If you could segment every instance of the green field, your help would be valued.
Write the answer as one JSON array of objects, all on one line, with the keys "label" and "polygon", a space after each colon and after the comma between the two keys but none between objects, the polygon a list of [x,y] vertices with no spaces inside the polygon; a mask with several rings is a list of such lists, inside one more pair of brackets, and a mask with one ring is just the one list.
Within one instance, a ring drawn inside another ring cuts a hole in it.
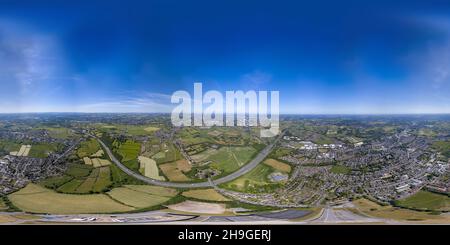
[{"label": "green field", "polygon": [[231,200],[227,198],[222,195],[213,189],[200,189],[198,190],[192,190],[186,191],[182,193],[183,196],[201,200],[211,201],[224,202],[229,201]]},{"label": "green field", "polygon": [[41,144],[33,144],[30,151],[28,156],[30,157],[39,158],[44,158],[48,157],[49,154],[57,151],[59,145],[55,144],[39,143]]},{"label": "green field", "polygon": [[142,192],[149,194],[162,196],[171,197],[175,196],[178,192],[177,190],[170,188],[162,187],[158,186],[142,185],[125,185],[126,188],[137,191]]},{"label": "green field", "polygon": [[395,201],[395,204],[402,207],[422,210],[439,211],[450,211],[450,197],[446,195],[433,193],[426,191],[419,191],[419,192],[407,198]]},{"label": "green field", "polygon": [[34,184],[28,184],[25,188],[13,193],[8,196],[9,200],[17,207],[26,212],[39,213],[64,214],[104,213],[125,212],[134,210],[134,208],[127,206],[113,200],[105,194],[77,195],[71,194],[61,194]]},{"label": "green field", "polygon": [[168,162],[172,162],[180,159],[181,157],[181,155],[178,150],[173,144],[167,143],[163,143],[160,147],[161,151],[152,156],[151,158],[155,160],[157,164],[165,163]]},{"label": "green field", "polygon": [[96,153],[101,149],[99,143],[94,139],[90,139],[90,140],[82,142],[80,145],[80,147],[77,151],[77,154],[79,158],[88,157]]},{"label": "green field", "polygon": [[131,140],[126,140],[126,141],[122,143],[117,141],[114,141],[113,145],[115,149],[115,153],[116,152],[122,157],[120,161],[125,162],[137,159],[141,149],[141,147],[140,143],[135,142]]},{"label": "green field", "polygon": [[159,130],[160,128],[156,126],[152,125],[126,125],[118,124],[116,125],[101,125],[100,129],[104,131],[116,131],[133,136],[139,136],[150,135]]},{"label": "green field", "polygon": [[449,158],[450,158],[450,141],[438,141],[433,143],[432,147],[443,154],[445,156]]},{"label": "green field", "polygon": [[58,192],[65,193],[82,194],[95,193],[107,191],[112,184],[110,166],[101,167],[93,169],[90,165],[70,164],[68,168],[63,176],[50,177],[40,182],[39,184],[47,188],[57,190]]},{"label": "green field", "polygon": [[65,173],[73,177],[84,177],[88,176],[93,168],[91,167],[93,166],[78,164],[70,164],[66,172]]},{"label": "green field", "polygon": [[142,182],[128,175],[118,168],[116,165],[112,164],[113,165],[110,165],[111,174],[113,185],[114,186],[116,187],[129,184],[131,185],[142,184]]},{"label": "green field", "polygon": [[73,178],[72,176],[65,175],[61,176],[51,177],[44,180],[39,183],[40,184],[45,187],[51,189],[56,189],[59,187],[72,180]]},{"label": "green field", "polygon": [[[142,190],[142,187],[132,188],[128,186],[116,188],[107,193],[111,198],[123,204],[137,208],[145,208],[154,206],[159,205],[171,199],[171,198],[177,194],[175,193],[171,196],[164,195],[153,192],[151,193],[145,190]],[[166,195],[169,192],[164,192]]]},{"label": "green field", "polygon": [[5,155],[9,154],[9,153],[14,151],[18,151],[21,146],[21,144],[14,142],[10,141],[0,140],[0,157],[2,154]]},{"label": "green field", "polygon": [[217,151],[206,159],[213,162],[208,166],[218,169],[222,171],[222,174],[226,174],[231,173],[235,171],[244,165],[249,162],[256,152],[256,150],[252,147],[231,147],[223,146]]},{"label": "green field", "polygon": [[346,166],[340,165],[333,165],[330,170],[332,173],[339,174],[349,174],[351,171],[351,169]]},{"label": "green field", "polygon": [[260,164],[255,168],[248,173],[242,176],[237,179],[227,183],[220,185],[225,188],[242,192],[249,192],[253,193],[260,192],[266,192],[270,191],[279,186],[279,184],[274,184],[269,181],[268,176],[275,171],[272,167],[262,164]]},{"label": "green field", "polygon": [[43,129],[47,131],[52,138],[62,139],[66,139],[73,136],[74,135],[72,131],[68,128],[60,127],[39,127],[35,129]]}]

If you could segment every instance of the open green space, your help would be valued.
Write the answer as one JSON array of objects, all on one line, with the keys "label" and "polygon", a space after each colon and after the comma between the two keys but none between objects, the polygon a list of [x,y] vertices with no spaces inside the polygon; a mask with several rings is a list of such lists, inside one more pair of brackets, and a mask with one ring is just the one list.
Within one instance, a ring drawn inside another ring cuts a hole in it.
[{"label": "open green space", "polygon": [[17,151],[21,146],[21,144],[12,141],[4,140],[0,140],[0,156],[9,154],[10,152]]},{"label": "open green space", "polygon": [[74,164],[70,164],[64,175],[60,176],[51,177],[44,180],[39,183],[40,185],[50,189],[56,190],[62,193],[69,193],[80,194],[97,193],[107,191],[112,185],[111,175],[111,171],[109,166],[94,168],[88,165]]},{"label": "open green space", "polygon": [[348,174],[352,171],[351,170],[349,167],[341,165],[333,165],[330,170],[332,173],[339,174]]},{"label": "open green space", "polygon": [[395,205],[407,208],[423,210],[436,211],[450,211],[450,197],[446,195],[434,193],[427,191],[420,191],[415,194],[407,198],[395,201]]},{"label": "open green space", "polygon": [[160,130],[160,127],[156,125],[131,125],[115,124],[113,125],[98,125],[101,130],[109,132],[115,132],[132,136],[144,136],[151,135],[156,131]]},{"label": "open green space", "polygon": [[257,193],[262,192],[270,192],[281,185],[278,183],[273,183],[269,180],[268,176],[276,170],[271,167],[264,164],[260,164],[255,168],[248,173],[230,182],[221,185],[221,187],[241,192]]},{"label": "open green space", "polygon": [[145,208],[154,206],[159,205],[171,199],[174,196],[178,193],[175,193],[171,196],[167,196],[168,191],[162,192],[166,195],[162,195],[154,192],[150,192],[140,189],[143,187],[132,188],[134,187],[125,186],[123,187],[115,188],[109,192],[107,194],[113,199],[128,206],[131,206],[137,208]]},{"label": "open green space", "polygon": [[66,139],[70,137],[74,136],[74,134],[71,129],[63,127],[46,127],[42,126],[44,127],[38,127],[35,129],[42,129],[47,131],[49,135],[53,138],[60,139]]},{"label": "open green space", "polygon": [[103,194],[78,195],[74,194],[66,194],[56,193],[56,192],[34,184],[28,184],[26,187],[7,196],[13,205],[26,212],[39,213],[64,214],[74,214],[97,213],[105,213],[126,212],[134,210],[134,208],[120,203]]},{"label": "open green space", "polygon": [[445,156],[449,158],[450,158],[450,141],[437,141],[433,143],[432,147],[443,154]]},{"label": "open green space", "polygon": [[230,200],[213,189],[200,189],[196,190],[191,190],[183,192],[182,195],[186,197],[191,198],[202,200],[210,201],[225,202],[230,201]]},{"label": "open green space", "polygon": [[97,140],[93,139],[90,139],[81,143],[80,146],[77,151],[77,154],[79,158],[88,157],[96,153],[100,150],[101,150],[99,143],[98,144]]},{"label": "open green space", "polygon": [[54,143],[39,143],[37,144],[33,144],[30,151],[28,156],[30,157],[39,158],[44,158],[48,157],[49,154],[57,151],[58,149],[58,144]]},{"label": "open green space", "polygon": [[162,143],[160,147],[160,151],[152,156],[151,158],[155,160],[157,164],[165,163],[168,162],[172,162],[180,159],[181,155],[179,151],[176,147],[176,146],[170,143]]},{"label": "open green space", "polygon": [[141,149],[141,147],[140,143],[132,141],[133,140],[127,140],[124,142],[120,142],[116,140],[113,143],[113,145],[115,152],[119,154],[121,157],[121,162],[125,162],[137,159]]},{"label": "open green space", "polygon": [[213,162],[208,166],[218,169],[222,171],[222,174],[226,174],[231,173],[235,171],[244,165],[249,162],[256,153],[256,150],[252,147],[246,146],[248,147],[233,147],[223,146],[217,151],[213,154],[207,158],[207,160]]}]

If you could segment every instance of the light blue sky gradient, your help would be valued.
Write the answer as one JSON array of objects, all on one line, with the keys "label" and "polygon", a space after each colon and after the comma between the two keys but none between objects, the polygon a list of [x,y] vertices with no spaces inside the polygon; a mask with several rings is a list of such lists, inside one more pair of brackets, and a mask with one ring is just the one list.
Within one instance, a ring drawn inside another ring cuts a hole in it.
[{"label": "light blue sky gradient", "polygon": [[312,1],[307,2],[291,1],[254,2],[230,1],[131,1],[5,1],[0,0],[0,112],[167,112],[171,111],[170,96],[176,90],[193,91],[193,82],[202,82],[205,90],[276,90],[280,91],[280,112],[285,113],[323,114],[418,113],[450,113],[450,3],[446,1],[357,1]]}]

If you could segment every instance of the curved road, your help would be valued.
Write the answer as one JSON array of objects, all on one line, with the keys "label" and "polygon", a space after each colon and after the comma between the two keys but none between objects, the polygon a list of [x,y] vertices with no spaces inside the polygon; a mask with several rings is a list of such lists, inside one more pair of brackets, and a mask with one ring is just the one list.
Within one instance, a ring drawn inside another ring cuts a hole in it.
[{"label": "curved road", "polygon": [[237,178],[247,173],[253,169],[262,161],[267,157],[272,150],[275,145],[278,141],[284,134],[284,132],[281,132],[274,142],[267,146],[253,159],[250,162],[231,174],[220,178],[215,180],[210,180],[205,182],[189,183],[181,183],[161,181],[146,177],[135,172],[131,170],[124,165],[114,156],[109,148],[103,141],[93,135],[89,135],[95,138],[102,146],[112,161],[116,165],[123,171],[127,174],[131,176],[148,184],[166,187],[183,188],[196,188],[209,187],[220,184],[228,182]]}]

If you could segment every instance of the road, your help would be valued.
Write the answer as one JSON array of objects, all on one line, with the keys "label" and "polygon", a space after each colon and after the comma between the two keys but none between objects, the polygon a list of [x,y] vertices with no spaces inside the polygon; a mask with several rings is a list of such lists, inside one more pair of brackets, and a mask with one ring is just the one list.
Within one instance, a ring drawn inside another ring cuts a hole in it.
[{"label": "road", "polygon": [[388,220],[377,218],[373,218],[357,214],[350,211],[344,208],[344,206],[338,206],[336,207],[325,207],[321,215],[317,218],[309,222],[312,223],[326,224],[353,223],[384,223],[388,222]]},{"label": "road", "polygon": [[220,184],[228,182],[237,178],[249,172],[253,169],[260,163],[269,155],[273,148],[279,140],[284,135],[283,131],[274,141],[274,142],[267,146],[261,151],[258,154],[258,155],[247,164],[231,174],[212,181],[211,180],[203,182],[191,183],[180,183],[161,181],[149,178],[133,171],[128,168],[117,159],[112,153],[109,147],[100,139],[90,134],[90,136],[96,139],[102,146],[107,154],[114,164],[127,174],[148,184],[166,187],[181,188],[200,188],[209,187]]}]

